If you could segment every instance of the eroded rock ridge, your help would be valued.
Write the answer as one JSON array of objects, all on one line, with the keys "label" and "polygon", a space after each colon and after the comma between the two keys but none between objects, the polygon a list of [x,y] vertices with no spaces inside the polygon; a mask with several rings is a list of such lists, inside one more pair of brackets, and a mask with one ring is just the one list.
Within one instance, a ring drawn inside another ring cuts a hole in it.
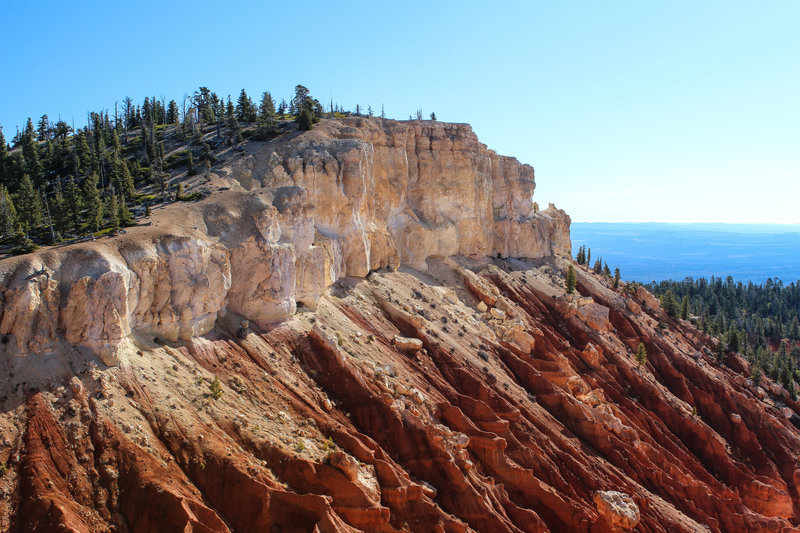
[{"label": "eroded rock ridge", "polygon": [[431,122],[402,122],[373,119],[346,119],[325,122],[313,131],[268,143],[251,143],[245,151],[226,161],[219,173],[235,186],[189,208],[177,205],[154,217],[161,225],[104,242],[48,250],[2,264],[0,293],[3,311],[0,328],[10,352],[21,354],[51,350],[60,339],[96,354],[111,365],[116,361],[121,343],[132,334],[154,335],[170,342],[208,333],[220,316],[229,312],[257,324],[274,324],[294,314],[298,301],[313,308],[323,291],[342,276],[363,277],[375,269],[406,264],[425,271],[427,258],[460,254],[468,256],[538,257],[569,253],[569,216],[552,206],[541,212],[533,201],[534,169],[485,148],[468,125]]}]

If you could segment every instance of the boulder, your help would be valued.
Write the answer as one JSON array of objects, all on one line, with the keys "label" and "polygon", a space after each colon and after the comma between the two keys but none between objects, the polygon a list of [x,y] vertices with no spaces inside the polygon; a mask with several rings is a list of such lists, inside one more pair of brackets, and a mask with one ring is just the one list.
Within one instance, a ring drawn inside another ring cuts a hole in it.
[{"label": "boulder", "polygon": [[399,336],[395,336],[393,340],[393,344],[397,349],[407,351],[415,351],[420,349],[424,346],[421,340],[414,338]]},{"label": "boulder", "polygon": [[598,512],[612,528],[616,528],[627,531],[632,529],[639,523],[640,517],[639,509],[637,505],[630,496],[624,493],[616,491],[596,491],[593,496],[594,502]]}]

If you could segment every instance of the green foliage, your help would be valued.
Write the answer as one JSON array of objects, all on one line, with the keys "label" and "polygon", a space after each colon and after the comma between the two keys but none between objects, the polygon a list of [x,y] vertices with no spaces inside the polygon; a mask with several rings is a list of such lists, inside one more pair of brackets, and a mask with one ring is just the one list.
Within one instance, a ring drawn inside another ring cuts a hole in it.
[{"label": "green foliage", "polygon": [[643,343],[639,343],[636,351],[635,358],[638,365],[641,366],[645,365],[647,360],[647,355],[645,347]]},{"label": "green foliage", "polygon": [[586,263],[586,247],[585,245],[581,245],[578,250],[577,254],[576,255],[576,262],[580,265],[585,265]]},{"label": "green foliage", "polygon": [[689,302],[688,295],[684,295],[684,296],[681,302],[680,315],[681,319],[686,320],[689,318]]},{"label": "green foliage", "polygon": [[237,120],[241,122],[255,122],[257,114],[256,109],[252,101],[249,97],[244,89],[242,89],[236,105],[235,112]]},{"label": "green foliage", "polygon": [[195,191],[187,194],[181,194],[179,201],[188,202],[200,200],[204,198],[203,192]]},{"label": "green foliage", "polygon": [[15,207],[12,199],[5,185],[0,184],[0,238],[5,238],[14,235],[17,225],[17,216]]},{"label": "green foliage", "polygon": [[800,361],[800,348],[792,349],[800,338],[800,329],[797,325],[800,306],[800,284],[792,283],[785,285],[778,279],[769,279],[763,284],[734,282],[731,277],[723,278],[711,276],[710,280],[703,279],[695,280],[688,278],[682,282],[668,281],[650,284],[648,288],[663,299],[669,290],[681,298],[680,312],[682,316],[684,304],[698,315],[698,328],[718,338],[716,354],[720,361],[724,359],[725,350],[741,353],[752,363],[753,371],[779,382],[788,390],[790,395],[795,395],[796,370]]},{"label": "green foliage", "polygon": [[97,187],[99,179],[97,173],[92,173],[84,182],[82,190],[83,196],[83,202],[87,210],[86,219],[93,231],[99,231],[101,221],[103,212],[103,204],[100,197],[100,193]]},{"label": "green foliage", "polygon": [[725,349],[724,344],[721,340],[717,342],[715,349],[715,356],[717,361],[721,363],[724,361],[725,353]]},{"label": "green foliage", "polygon": [[109,225],[113,232],[119,229],[119,221],[117,199],[116,194],[112,193],[112,194],[108,196],[106,203],[105,211],[109,221]]},{"label": "green foliage", "polygon": [[208,395],[215,400],[219,400],[223,394],[223,390],[220,381],[216,375],[213,380],[209,384],[209,391]]},{"label": "green foliage", "polygon": [[661,302],[661,307],[669,317],[677,317],[679,310],[679,305],[676,299],[674,294],[671,290],[667,290],[667,292],[660,298]]},{"label": "green foliage", "polygon": [[614,272],[613,287],[615,291],[619,288],[620,278],[620,270],[617,266]]},{"label": "green foliage", "polygon": [[757,365],[753,365],[750,376],[750,379],[755,383],[753,384],[759,385],[761,381],[762,376],[762,372],[760,367]]},{"label": "green foliage", "polygon": [[577,284],[576,274],[574,269],[571,263],[568,268],[566,279],[566,290],[567,294],[574,294]]},{"label": "green foliage", "polygon": [[118,200],[117,205],[117,216],[119,223],[120,227],[126,227],[134,225],[133,217],[126,203],[125,195],[121,194]]},{"label": "green foliage", "polygon": [[21,226],[18,226],[17,235],[16,233],[15,242],[16,246],[12,252],[15,255],[20,255],[30,253],[34,251],[39,248],[22,230]]},{"label": "green foliage", "polygon": [[297,119],[298,126],[300,130],[311,130],[313,127],[313,118],[312,113],[309,109],[304,107],[300,112]]},{"label": "green foliage", "polygon": [[22,229],[27,233],[35,230],[42,224],[42,210],[41,201],[38,194],[35,190],[32,182],[28,174],[24,174],[16,198],[15,202],[17,209],[19,223],[22,225]]},{"label": "green foliage", "polygon": [[65,189],[65,195],[64,197],[65,207],[70,219],[72,220],[74,233],[78,235],[80,228],[80,223],[83,200],[79,188],[73,179],[70,180]]}]

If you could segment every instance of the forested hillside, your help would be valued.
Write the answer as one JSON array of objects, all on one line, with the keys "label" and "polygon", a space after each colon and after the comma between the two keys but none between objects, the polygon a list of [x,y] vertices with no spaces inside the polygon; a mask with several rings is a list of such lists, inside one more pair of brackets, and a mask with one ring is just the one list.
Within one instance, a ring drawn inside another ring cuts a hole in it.
[{"label": "forested hillside", "polygon": [[[263,92],[257,105],[243,89],[235,102],[228,96],[227,101],[204,86],[180,102],[146,97],[140,105],[127,98],[113,109],[87,113],[87,126],[75,129],[63,120],[53,121],[43,114],[36,123],[29,118],[24,128],[15,135],[9,146],[0,128],[0,253],[26,253],[42,245],[96,237],[136,223],[137,219],[148,215],[150,208],[166,201],[193,200],[205,195],[203,174],[225,153],[247,139],[265,140],[291,127],[310,129],[325,113],[319,101],[311,97],[306,87],[298,85],[291,101],[276,103],[270,92]],[[345,115],[350,114],[332,103],[327,114]]]},{"label": "forested hillside", "polygon": [[762,372],[780,383],[794,396],[793,382],[800,381],[797,372],[800,361],[800,326],[797,321],[800,308],[800,283],[793,282],[787,285],[776,279],[768,279],[765,284],[735,282],[730,276],[725,279],[712,276],[710,280],[688,278],[682,281],[666,281],[648,284],[647,289],[661,297],[662,306],[668,315],[696,321],[700,329],[720,339],[718,354],[721,360],[725,349],[743,354],[752,364],[752,378],[757,382]]}]

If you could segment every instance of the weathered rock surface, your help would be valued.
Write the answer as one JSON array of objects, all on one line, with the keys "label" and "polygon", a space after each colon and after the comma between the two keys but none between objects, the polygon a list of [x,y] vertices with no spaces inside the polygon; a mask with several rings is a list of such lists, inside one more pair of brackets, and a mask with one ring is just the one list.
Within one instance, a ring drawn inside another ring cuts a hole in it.
[{"label": "weathered rock surface", "polygon": [[[797,531],[800,515],[799,407],[768,380],[747,384],[747,364],[724,366],[712,357],[714,341],[685,322],[666,318],[648,292],[623,297],[601,279],[577,267],[579,297],[564,295],[568,218],[530,211],[529,170],[484,149],[464,126],[405,124],[360,119],[321,125],[312,132],[249,152],[230,165],[230,175],[251,190],[220,192],[161,227],[169,212],[156,216],[152,228],[92,244],[52,250],[0,263],[3,278],[0,364],[0,531],[126,531],[443,532],[776,532]],[[637,366],[632,355],[640,341],[647,347],[648,365]],[[454,248],[466,255],[445,258]]]},{"label": "weathered rock surface", "polygon": [[612,528],[625,531],[633,529],[639,522],[640,516],[638,507],[631,497],[626,494],[616,491],[597,491],[594,495],[594,501],[597,508],[598,512]]},{"label": "weathered rock surface", "polygon": [[[270,528],[291,531],[616,531],[795,531],[800,435],[785,410],[798,414],[798,405],[774,395],[772,386],[746,388],[745,378],[701,353],[713,342],[682,321],[670,322],[669,337],[658,326],[664,315],[633,313],[622,297],[600,284],[580,279],[582,290],[592,287],[593,305],[608,306],[611,330],[601,333],[577,314],[561,315],[549,272],[565,266],[556,258],[473,272],[458,266],[452,288],[459,298],[447,302],[433,277],[384,270],[318,301],[316,312],[304,312],[267,333],[226,334],[216,329],[173,346],[142,345],[118,367],[104,368],[77,352],[37,356],[46,373],[27,363],[31,358],[3,358],[4,399],[0,413],[0,460],[9,470],[0,480],[0,531],[67,528],[77,531],[220,531]],[[500,319],[474,309],[481,300],[470,291],[475,275],[512,318]],[[638,367],[631,356],[639,341],[648,347],[648,366]],[[510,336],[524,333],[534,339],[525,350]],[[453,270],[455,264],[433,261],[432,273]],[[413,353],[394,340],[399,337],[415,339]],[[209,384],[218,376],[222,392],[215,400]],[[411,300],[418,310],[404,311]]]},{"label": "weathered rock surface", "polygon": [[61,339],[115,363],[120,342],[131,334],[155,336],[171,342],[209,333],[221,313],[232,312],[259,325],[276,324],[295,313],[298,301],[313,309],[319,296],[341,276],[364,276],[374,269],[408,264],[424,271],[428,257],[449,255],[537,257],[569,253],[569,216],[553,207],[540,212],[533,203],[534,169],[511,158],[499,156],[480,144],[468,124],[410,123],[372,119],[327,121],[308,134],[250,146],[249,151],[227,161],[221,173],[251,191],[219,193],[193,207],[172,206],[174,222],[161,230],[131,231],[129,237],[41,252],[0,264],[0,294],[3,306],[0,328],[10,352],[21,354],[48,351]]}]

